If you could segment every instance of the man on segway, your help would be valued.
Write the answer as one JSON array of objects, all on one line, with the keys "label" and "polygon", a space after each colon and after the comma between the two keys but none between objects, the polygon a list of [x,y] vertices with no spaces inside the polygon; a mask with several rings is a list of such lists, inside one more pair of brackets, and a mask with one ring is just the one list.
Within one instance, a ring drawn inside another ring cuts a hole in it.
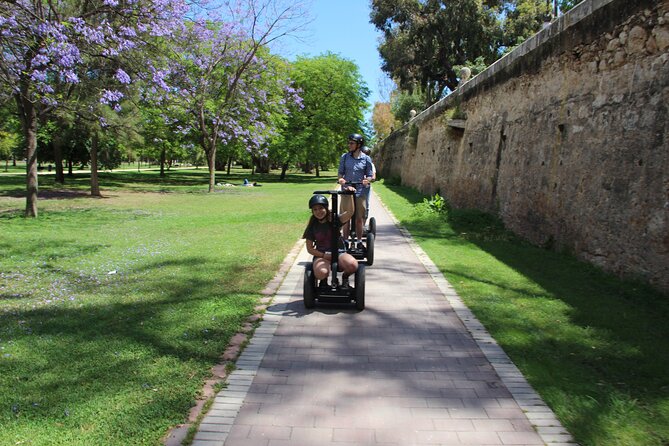
[{"label": "man on segway", "polygon": [[[359,134],[355,133],[348,136],[348,152],[341,156],[338,172],[339,179],[338,181],[342,186],[348,183],[358,183],[355,187],[355,203],[354,205],[356,210],[355,229],[357,244],[356,248],[360,249],[364,249],[362,241],[363,229],[367,206],[367,195],[364,188],[368,188],[373,178],[372,159],[361,151],[364,144],[364,137]],[[350,222],[344,226],[344,239],[347,240],[350,233]],[[342,212],[347,211],[353,212],[353,209],[346,208],[346,202],[342,202]]]}]

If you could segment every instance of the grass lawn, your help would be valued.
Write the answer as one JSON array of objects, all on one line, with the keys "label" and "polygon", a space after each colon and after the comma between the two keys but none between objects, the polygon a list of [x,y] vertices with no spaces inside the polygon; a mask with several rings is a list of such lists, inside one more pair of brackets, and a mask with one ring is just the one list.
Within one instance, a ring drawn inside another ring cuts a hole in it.
[{"label": "grass lawn", "polygon": [[170,426],[183,422],[213,364],[217,363],[231,336],[237,332],[259,301],[261,289],[271,280],[285,256],[300,237],[309,215],[306,203],[313,190],[335,184],[334,176],[318,179],[295,174],[280,183],[276,175],[250,177],[249,171],[235,170],[232,176],[218,174],[217,181],[240,184],[245,176],[263,187],[219,187],[215,193],[207,193],[207,169],[173,171],[161,179],[156,171],[100,173],[103,198],[88,197],[88,176],[82,175],[67,180],[67,189],[53,187],[53,176],[40,176],[39,218],[24,219],[24,175],[0,175],[0,425],[0,445],[157,445]]},{"label": "grass lawn", "polygon": [[[161,179],[156,171],[100,173],[103,198],[88,197],[88,177],[82,173],[67,179],[67,189],[54,187],[52,175],[40,175],[39,219],[22,219],[25,186],[23,174],[0,174],[0,435],[0,445],[157,445],[170,426],[183,422],[213,364],[217,363],[229,340],[255,308],[264,287],[301,234],[309,216],[306,203],[312,191],[333,185],[334,174],[320,179],[294,174],[281,183],[274,174],[250,176],[248,171],[234,168],[232,176],[218,174],[217,181],[238,184],[246,177],[263,185],[259,188],[221,187],[209,195],[206,170],[173,170]],[[538,249],[514,238],[496,220],[476,212],[453,210],[443,214],[430,212],[417,191],[378,182],[373,188],[412,234],[581,445],[668,445],[669,438],[669,298],[637,283],[618,280],[566,255]]]},{"label": "grass lawn", "polygon": [[442,213],[429,212],[429,206],[422,204],[425,197],[414,190],[377,182],[373,188],[440,269],[461,297],[521,370],[531,384],[555,412],[563,424],[581,445],[666,446],[669,442],[669,297],[635,282],[619,280],[567,255],[543,250],[522,242],[504,230],[500,222],[476,211],[453,210]]}]

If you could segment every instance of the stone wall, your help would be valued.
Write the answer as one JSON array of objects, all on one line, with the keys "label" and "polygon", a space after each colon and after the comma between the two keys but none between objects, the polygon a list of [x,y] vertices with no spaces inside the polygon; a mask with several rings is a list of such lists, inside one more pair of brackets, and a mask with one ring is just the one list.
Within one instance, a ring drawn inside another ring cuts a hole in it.
[{"label": "stone wall", "polygon": [[587,0],[438,103],[415,117],[412,121],[380,143],[373,156],[381,177],[400,177],[403,183],[429,194],[438,192],[457,207],[476,208],[499,214],[510,230],[536,244],[568,251],[607,270],[648,281],[664,291],[669,289],[669,0]]}]

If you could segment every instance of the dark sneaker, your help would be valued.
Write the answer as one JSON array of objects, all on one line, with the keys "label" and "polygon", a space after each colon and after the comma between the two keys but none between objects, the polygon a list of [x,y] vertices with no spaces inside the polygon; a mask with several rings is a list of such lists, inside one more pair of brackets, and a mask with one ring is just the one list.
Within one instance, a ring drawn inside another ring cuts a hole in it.
[{"label": "dark sneaker", "polygon": [[323,290],[327,290],[329,287],[327,281],[328,280],[321,280],[319,284],[319,289]]},{"label": "dark sneaker", "polygon": [[357,249],[360,250],[364,250],[364,246],[362,242],[360,241],[358,242],[357,243]]},{"label": "dark sneaker", "polygon": [[346,278],[342,280],[341,289],[346,290],[350,289],[349,288],[349,285],[348,278]]}]

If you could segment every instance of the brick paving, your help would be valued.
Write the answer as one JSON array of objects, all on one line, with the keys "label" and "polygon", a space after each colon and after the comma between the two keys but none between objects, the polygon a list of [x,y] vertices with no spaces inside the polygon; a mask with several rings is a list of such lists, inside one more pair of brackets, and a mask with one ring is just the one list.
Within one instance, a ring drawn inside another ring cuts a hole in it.
[{"label": "brick paving", "polygon": [[299,253],[249,344],[237,361],[237,369],[229,376],[227,388],[219,393],[194,438],[193,446],[368,445],[574,445],[571,437],[501,349],[464,305],[442,275],[406,232],[398,227],[393,217],[373,195],[371,210],[378,223],[374,265],[366,270],[366,309],[360,313],[347,306],[319,306],[307,311],[302,304],[303,265],[310,260],[304,248]]}]

